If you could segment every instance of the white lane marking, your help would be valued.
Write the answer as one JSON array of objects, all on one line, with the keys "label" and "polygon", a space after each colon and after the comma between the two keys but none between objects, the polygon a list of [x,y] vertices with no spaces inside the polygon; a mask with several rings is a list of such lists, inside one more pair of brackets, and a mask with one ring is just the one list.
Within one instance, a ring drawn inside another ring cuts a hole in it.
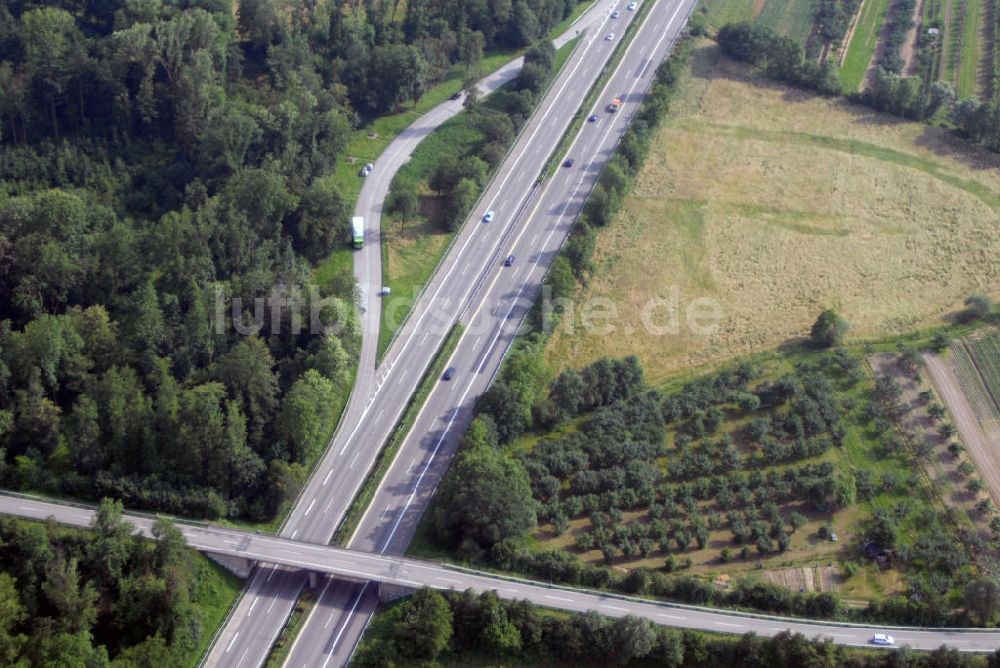
[{"label": "white lane marking", "polygon": [[244,649],[244,650],[239,660],[236,665],[237,665],[237,668],[241,665],[245,658],[250,648],[249,646]]},{"label": "white lane marking", "polygon": [[333,473],[334,469],[331,467],[324,479],[323,484],[325,486],[329,480]]},{"label": "white lane marking", "polygon": [[251,615],[255,606],[259,599],[259,595],[255,597],[251,604],[249,610],[248,608],[247,616]]},{"label": "white lane marking", "polygon": [[297,529],[295,530],[294,530],[291,536],[291,539],[294,540],[298,532],[298,529]]},{"label": "white lane marking", "polygon": [[277,596],[272,596],[271,598],[271,602],[268,606],[266,610],[267,613],[270,613],[278,598]]},{"label": "white lane marking", "polygon": [[322,665],[322,668],[326,667],[332,657],[339,642],[362,597],[371,582],[366,582],[357,595],[353,604],[347,614],[344,623],[336,635],[331,646],[331,651]]},{"label": "white lane marking", "polygon": [[627,612],[629,611],[625,608],[617,606],[607,605],[603,605],[602,608],[608,610],[612,610],[622,612]]},{"label": "white lane marking", "polygon": [[569,603],[573,602],[573,599],[546,594],[545,598],[552,600]]},{"label": "white lane marking", "polygon": [[455,578],[437,575],[436,574],[435,579],[441,581],[456,584],[461,584],[460,580]]},{"label": "white lane marking", "polygon": [[266,580],[266,582],[270,582],[275,573],[277,569],[277,565],[271,567],[271,571]]},{"label": "white lane marking", "polygon": [[460,275],[464,276],[467,272],[470,267],[470,263],[466,263],[460,273]]},{"label": "white lane marking", "polygon": [[385,412],[385,408],[381,408],[383,409],[380,409],[376,416],[375,420],[377,421],[384,413]]},{"label": "white lane marking", "polygon": [[722,627],[735,628],[742,628],[741,625],[725,622],[719,621],[713,621],[714,625]]},{"label": "white lane marking", "polygon": [[304,516],[308,516],[314,506],[316,502],[316,498],[314,497],[310,502],[304,514]]},{"label": "white lane marking", "polygon": [[686,617],[681,616],[662,613],[658,613],[656,616],[659,618],[667,619],[680,620],[684,620]]},{"label": "white lane marking", "polygon": [[237,631],[234,635],[226,649],[225,652],[228,653],[230,652],[236,641],[239,636],[239,631]]},{"label": "white lane marking", "polygon": [[359,450],[352,459],[349,465],[349,468],[352,469],[361,453],[360,450]]}]

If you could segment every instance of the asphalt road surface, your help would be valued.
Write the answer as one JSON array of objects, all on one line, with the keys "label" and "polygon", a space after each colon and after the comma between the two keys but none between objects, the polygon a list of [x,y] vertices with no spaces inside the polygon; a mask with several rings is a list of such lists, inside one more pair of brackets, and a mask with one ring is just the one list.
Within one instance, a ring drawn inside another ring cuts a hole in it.
[{"label": "asphalt road surface", "polygon": [[[946,643],[964,651],[991,651],[1000,645],[1000,630],[948,629],[875,628],[861,625],[818,623],[768,616],[750,616],[719,612],[687,606],[677,606],[558,587],[512,578],[503,578],[408,558],[380,555],[292,541],[276,537],[217,527],[177,524],[190,545],[200,550],[280,565],[270,573],[282,573],[283,566],[330,573],[407,588],[427,586],[439,589],[495,591],[499,597],[514,600],[528,600],[538,605],[576,612],[593,610],[610,617],[633,615],[645,618],[656,624],[724,633],[742,633],[750,631],[766,637],[788,630],[812,637],[828,637],[838,644],[868,647],[875,631],[892,633],[897,644],[928,651]],[[0,495],[0,513],[41,520],[52,518],[59,522],[77,526],[90,526],[93,510],[20,497]],[[137,527],[144,535],[149,535],[152,522],[150,518],[126,515],[125,519]],[[229,640],[233,651],[244,646],[240,635]]]},{"label": "asphalt road surface", "polygon": [[[566,124],[577,110],[584,91],[572,85],[580,78],[595,80],[612,48],[604,34],[625,29],[621,19],[632,19],[623,2],[603,4],[604,22],[590,30],[550,90],[551,103],[543,103],[473,215],[441,269],[435,273],[396,342],[388,350],[378,375],[389,380],[414,376],[414,368],[422,368],[428,348],[437,350],[457,312],[466,330],[448,365],[457,368],[454,379],[440,382],[427,401],[348,545],[352,548],[388,554],[403,554],[412,537],[419,519],[455,451],[458,439],[469,419],[475,398],[486,389],[539,289],[542,280],[605,163],[611,155],[654,76],[657,67],[684,26],[695,0],[659,0],[649,13],[589,115],[596,112],[599,121],[585,124],[567,154],[575,160],[572,168],[561,168],[538,188],[530,187],[561,138],[549,128]],[[377,604],[377,586],[330,580],[324,584],[314,608],[297,636],[285,666],[346,666]],[[624,107],[615,114],[605,110],[610,99],[620,97]],[[484,223],[478,219],[487,209],[495,212],[494,222]],[[617,21],[607,17],[615,7],[622,13]],[[502,266],[509,254],[516,256],[512,267]]]}]

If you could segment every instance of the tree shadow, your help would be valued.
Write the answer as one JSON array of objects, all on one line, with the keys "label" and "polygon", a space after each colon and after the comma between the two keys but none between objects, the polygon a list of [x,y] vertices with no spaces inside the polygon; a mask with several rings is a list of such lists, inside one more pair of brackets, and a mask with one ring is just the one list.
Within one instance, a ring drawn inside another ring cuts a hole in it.
[{"label": "tree shadow", "polygon": [[926,125],[915,143],[923,148],[927,149],[939,156],[949,158],[972,169],[977,170],[997,169],[1000,165],[1000,155],[989,150],[985,147],[973,142],[956,129]]}]

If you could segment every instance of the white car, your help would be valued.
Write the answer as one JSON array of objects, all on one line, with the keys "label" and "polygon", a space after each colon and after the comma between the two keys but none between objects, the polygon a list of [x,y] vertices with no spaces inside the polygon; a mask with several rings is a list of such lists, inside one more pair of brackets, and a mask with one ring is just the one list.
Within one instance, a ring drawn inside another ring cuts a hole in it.
[{"label": "white car", "polygon": [[893,646],[895,643],[895,639],[890,635],[880,633],[876,633],[871,640],[872,644],[883,646]]},{"label": "white car", "polygon": [[627,9],[630,11],[635,11],[637,8],[637,2],[631,2],[627,5]]},{"label": "white car", "polygon": [[493,210],[489,210],[484,214],[483,218],[483,222],[492,222],[494,219],[494,215],[495,215]]},{"label": "white car", "polygon": [[615,35],[614,33],[610,33],[606,35],[605,40],[607,41],[611,41],[615,39]]},{"label": "white car", "polygon": [[620,17],[620,13],[618,10],[614,10],[610,15],[612,19],[616,19]]}]

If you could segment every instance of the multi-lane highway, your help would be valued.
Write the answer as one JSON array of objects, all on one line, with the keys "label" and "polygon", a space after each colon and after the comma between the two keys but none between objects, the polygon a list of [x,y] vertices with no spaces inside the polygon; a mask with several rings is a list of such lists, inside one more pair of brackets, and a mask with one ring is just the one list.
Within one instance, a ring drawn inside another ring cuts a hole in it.
[{"label": "multi-lane highway", "polygon": [[[427,586],[439,589],[494,591],[502,598],[531,601],[537,605],[577,612],[594,610],[611,617],[633,615],[645,618],[657,624],[725,633],[753,632],[766,637],[788,630],[812,637],[829,637],[839,645],[868,646],[874,632],[885,630],[860,625],[813,622],[771,616],[724,613],[696,607],[661,604],[637,599],[551,586],[514,578],[503,578],[413,559],[386,556],[293,541],[276,537],[217,527],[178,524],[189,544],[201,550],[382,583],[407,588]],[[1000,629],[933,629],[891,628],[897,644],[928,650],[947,644],[964,651],[991,651],[1000,645]],[[0,495],[0,513],[42,520],[51,517],[60,522],[77,526],[89,526],[94,513],[91,509],[68,506],[33,499]],[[126,515],[125,519],[133,524],[145,535],[149,535],[152,522],[150,518]],[[237,648],[241,638],[235,636],[230,642]]]},{"label": "multi-lane highway", "polygon": [[[283,537],[325,544],[329,542],[448,329],[455,318],[454,306],[466,300],[469,292],[453,281],[446,290],[426,291],[377,373],[373,373],[380,312],[378,292],[381,282],[378,236],[378,214],[392,175],[422,137],[461,108],[458,101],[448,101],[420,119],[383,153],[364,187],[356,213],[366,217],[366,247],[355,257],[355,274],[360,290],[360,302],[363,313],[363,342],[358,377],[339,430],[313,472],[279,533]],[[499,221],[484,230],[472,223],[463,227],[436,277],[459,267],[455,274],[465,289],[475,274],[463,275],[473,266],[478,274],[498,246],[545,159],[569,123],[575,109],[614,48],[614,43],[599,41],[596,36],[609,18],[611,3],[600,0],[559,40],[562,44],[584,30],[588,36],[587,48],[577,48],[500,168],[486,195],[504,202],[495,206]],[[300,574],[269,566],[257,569],[206,659],[206,665],[243,668],[262,664],[305,583]],[[485,81],[484,90],[492,90],[514,75],[512,68]],[[634,15],[626,13],[621,29]]]},{"label": "multi-lane highway", "polygon": [[[599,121],[584,125],[567,154],[574,158],[573,168],[561,168],[538,188],[531,187],[561,137],[550,128],[565,126],[577,110],[584,92],[572,85],[581,78],[595,80],[614,44],[603,39],[609,31],[622,31],[634,15],[621,3],[604,3],[603,21],[588,32],[521,137],[439,271],[432,278],[377,373],[388,382],[413,375],[440,344],[457,313],[466,330],[448,364],[458,370],[453,380],[439,383],[427,401],[348,546],[387,554],[402,553],[410,542],[418,520],[453,455],[458,436],[470,418],[474,398],[486,388],[537,293],[543,277],[607,159],[617,143],[669,47],[682,29],[695,1],[660,0],[654,5],[589,114],[596,113]],[[376,586],[328,580],[296,641],[286,663],[287,667],[345,665],[378,603]],[[614,96],[623,99],[623,109],[613,114],[603,110]],[[489,224],[478,221],[485,210],[494,210],[497,218]],[[512,267],[501,266],[510,253],[516,257]],[[617,6],[622,16],[616,21],[608,16]]]}]

